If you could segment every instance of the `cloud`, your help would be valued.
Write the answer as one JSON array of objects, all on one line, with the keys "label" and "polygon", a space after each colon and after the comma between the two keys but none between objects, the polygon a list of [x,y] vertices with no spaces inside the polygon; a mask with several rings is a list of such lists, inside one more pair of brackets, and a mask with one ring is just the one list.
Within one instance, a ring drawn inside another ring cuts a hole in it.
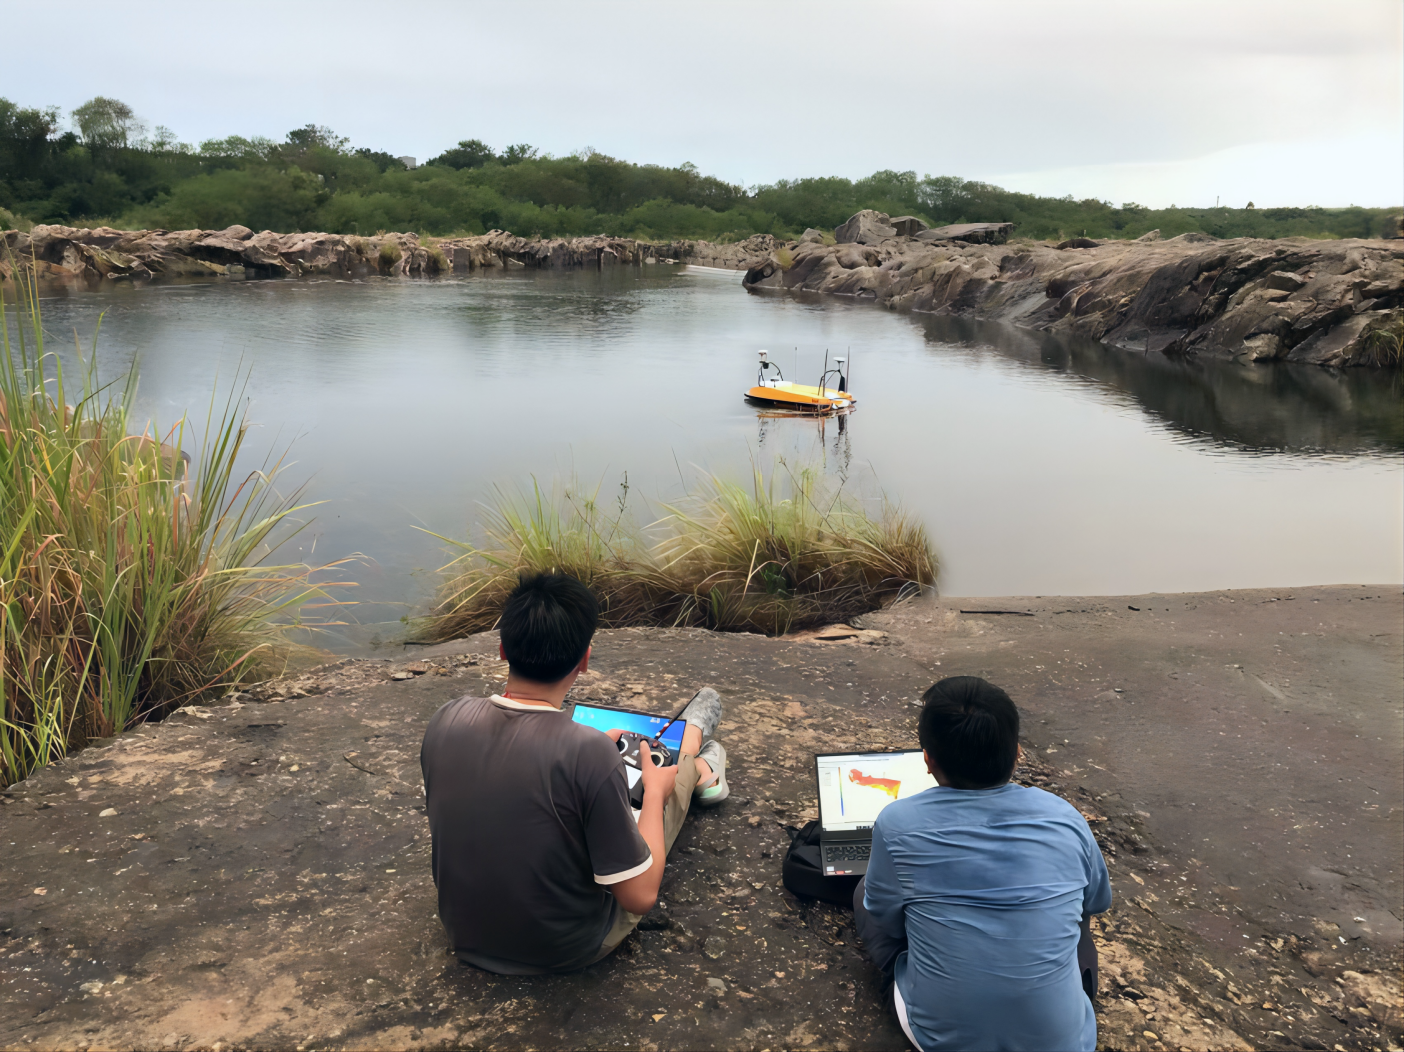
[{"label": "cloud", "polygon": [[[1238,208],[1251,201],[1258,207],[1318,205],[1324,207],[1355,205],[1378,207],[1399,205],[1404,194],[1404,158],[1398,136],[1367,132],[1354,135],[1326,137],[1289,142],[1244,144],[1188,160],[1077,166],[1050,170],[995,173],[983,179],[1012,190],[1043,195],[1110,200],[1115,204],[1132,201],[1150,207],[1209,207],[1217,203]],[[1347,185],[1339,176],[1346,169],[1354,174]]]},{"label": "cloud", "polygon": [[[1202,159],[1261,143],[1310,144],[1325,137],[1391,136],[1404,152],[1404,63],[1399,0],[1352,0],[1347,4],[1273,0],[982,0],[978,3],[895,0],[791,3],[720,0],[687,4],[643,2],[421,3],[391,7],[362,0],[294,4],[244,0],[237,7],[162,3],[86,6],[80,20],[56,5],[11,5],[6,18],[11,40],[64,40],[61,76],[50,48],[8,50],[0,93],[27,104],[72,107],[99,93],[116,97],[190,141],[236,133],[276,137],[309,122],[331,126],[359,145],[426,158],[467,137],[499,145],[526,141],[559,155],[589,142],[604,153],[650,163],[695,162],[703,171],[748,184],[806,175],[863,175],[884,167],[935,174],[1020,173],[1077,173],[1078,187],[1102,173],[1120,188],[1139,170],[1156,179],[1193,176]],[[1377,173],[1342,164],[1306,186],[1317,200],[1361,200],[1376,195]],[[1094,197],[1121,193],[1109,185]]]}]

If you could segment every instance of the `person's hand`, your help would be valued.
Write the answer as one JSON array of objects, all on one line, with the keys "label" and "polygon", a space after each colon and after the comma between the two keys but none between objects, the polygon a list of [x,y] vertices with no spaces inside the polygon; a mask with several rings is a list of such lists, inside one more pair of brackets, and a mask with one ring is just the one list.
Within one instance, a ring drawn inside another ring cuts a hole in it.
[{"label": "person's hand", "polygon": [[657,795],[661,801],[673,792],[678,771],[678,766],[659,767],[652,763],[648,741],[640,741],[639,745],[640,767],[646,801],[650,795]]},{"label": "person's hand", "polygon": [[617,744],[620,738],[625,731],[621,729],[615,728],[605,732],[610,739]]}]

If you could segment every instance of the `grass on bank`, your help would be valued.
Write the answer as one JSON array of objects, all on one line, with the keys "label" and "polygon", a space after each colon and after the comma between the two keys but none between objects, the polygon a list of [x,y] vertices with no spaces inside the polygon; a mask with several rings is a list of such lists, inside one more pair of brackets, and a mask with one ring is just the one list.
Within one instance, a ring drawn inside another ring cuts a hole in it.
[{"label": "grass on bank", "polygon": [[601,627],[682,626],[777,633],[849,619],[935,581],[939,565],[923,525],[888,504],[876,518],[827,483],[816,469],[790,470],[782,463],[767,481],[758,470],[746,487],[708,475],[700,493],[663,508],[664,517],[640,529],[629,515],[627,484],[612,511],[575,487],[549,497],[536,486],[526,499],[499,492],[483,518],[481,546],[441,537],[462,551],[447,567],[435,610],[414,627],[422,641],[442,641],[493,628],[507,595],[524,571],[562,570],[586,582],[601,602]]},{"label": "grass on bank", "polygon": [[86,361],[80,390],[70,390],[59,358],[46,352],[34,276],[20,275],[17,306],[0,293],[0,600],[0,786],[13,783],[71,750],[188,702],[282,670],[290,649],[285,632],[272,619],[320,593],[305,566],[262,566],[281,536],[294,532],[295,498],[279,497],[272,485],[277,466],[237,479],[233,473],[248,430],[231,396],[221,409],[212,398],[200,451],[190,464],[179,450],[190,433],[184,420],[160,441],[150,433],[128,434],[135,373],[122,386],[98,387],[94,354]]}]

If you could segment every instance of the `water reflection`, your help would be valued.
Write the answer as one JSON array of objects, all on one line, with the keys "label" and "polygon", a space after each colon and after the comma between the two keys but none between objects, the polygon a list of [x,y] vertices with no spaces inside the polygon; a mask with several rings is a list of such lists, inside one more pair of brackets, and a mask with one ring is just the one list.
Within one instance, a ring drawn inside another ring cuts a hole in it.
[{"label": "water reflection", "polygon": [[989,348],[1003,356],[1062,375],[1090,380],[1129,396],[1142,409],[1186,438],[1228,444],[1244,452],[1324,454],[1397,454],[1404,450],[1404,390],[1400,373],[1358,368],[1338,370],[1285,362],[1248,366],[1211,359],[1144,355],[1111,349],[1101,344],[996,324],[945,317],[915,316],[930,344]]},{"label": "water reflection", "polygon": [[[415,282],[268,281],[66,292],[45,304],[53,345],[69,357],[75,328],[86,344],[102,311],[102,373],[110,380],[140,358],[140,412],[168,425],[186,410],[200,418],[214,384],[247,372],[253,452],[294,444],[288,487],[307,482],[317,521],[284,554],[291,559],[367,554],[357,573],[360,621],[389,636],[401,614],[420,609],[446,556],[439,542],[412,526],[463,538],[496,486],[521,491],[571,478],[611,491],[626,470],[632,491],[653,502],[677,499],[702,471],[743,482],[753,467],[818,464],[861,499],[892,497],[927,525],[943,557],[942,590],[961,595],[1087,594],[1399,579],[1404,576],[1404,477],[1398,381],[1363,369],[1337,373],[1310,367],[1253,367],[1147,358],[1002,326],[902,314],[848,301],[744,295],[735,278],[660,267],[606,272],[536,272]],[[852,417],[780,418],[744,403],[759,348],[771,348],[789,375],[817,378],[827,353],[849,355],[858,405]]]}]

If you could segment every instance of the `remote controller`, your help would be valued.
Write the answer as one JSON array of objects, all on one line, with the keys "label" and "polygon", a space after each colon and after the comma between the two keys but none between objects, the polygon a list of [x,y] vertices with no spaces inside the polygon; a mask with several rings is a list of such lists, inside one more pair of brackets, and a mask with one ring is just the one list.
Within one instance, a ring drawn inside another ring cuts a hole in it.
[{"label": "remote controller", "polygon": [[[658,740],[631,732],[624,732],[617,743],[623,760],[628,765],[638,770],[641,764],[640,742],[648,741],[651,759],[654,765],[660,767],[667,766],[675,762],[670,749]],[[628,795],[631,806],[636,810],[643,808],[643,783],[641,775],[629,789]]]},{"label": "remote controller", "polygon": [[640,742],[648,742],[651,760],[655,766],[661,767],[668,766],[675,762],[670,749],[660,741],[631,732],[623,732],[617,744],[624,762],[637,769],[641,766],[641,752],[639,746]]}]

